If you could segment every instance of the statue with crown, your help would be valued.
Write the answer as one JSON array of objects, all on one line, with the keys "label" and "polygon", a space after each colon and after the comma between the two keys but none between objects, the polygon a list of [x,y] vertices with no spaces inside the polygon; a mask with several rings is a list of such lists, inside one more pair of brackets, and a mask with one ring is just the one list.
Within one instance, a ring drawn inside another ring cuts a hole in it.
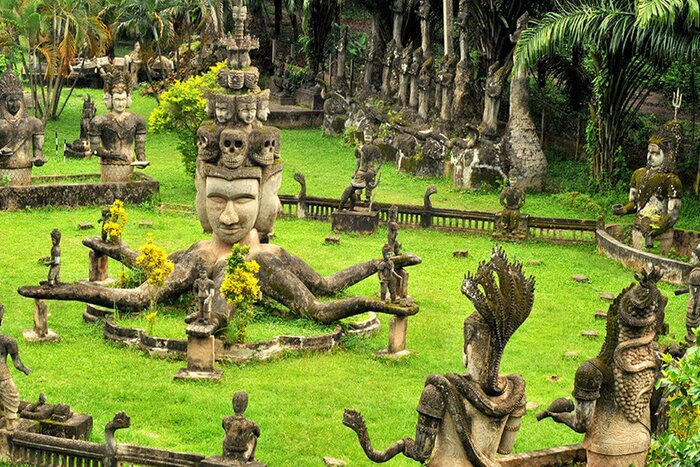
[{"label": "statue with crown", "polygon": [[104,102],[110,112],[105,115],[96,116],[91,121],[89,127],[90,146],[93,150],[93,154],[100,158],[101,178],[103,182],[128,182],[135,167],[143,168],[149,165],[146,159],[146,124],[142,116],[127,111],[131,104],[132,79],[128,72],[113,68],[104,74]]},{"label": "statue with crown", "polygon": [[[249,51],[258,47],[258,40],[247,35],[245,29],[247,10],[240,0],[233,7],[234,32],[223,37],[219,43],[228,51],[227,63],[218,74],[219,90],[206,95],[208,119],[201,124],[197,132],[198,158],[195,178],[197,215],[203,229],[211,238],[197,242],[188,249],[169,255],[175,267],[162,287],[155,288],[147,282],[133,289],[110,288],[93,283],[59,284],[53,287],[25,286],[19,288],[19,294],[28,297],[61,300],[75,300],[127,311],[141,311],[153,303],[173,299],[190,291],[203,269],[219,291],[226,272],[226,265],[234,244],[249,247],[247,259],[257,261],[260,267],[257,275],[262,293],[288,308],[293,314],[326,324],[369,311],[402,316],[418,313],[418,306],[383,302],[378,297],[354,296],[322,300],[318,297],[331,297],[358,282],[375,275],[381,262],[379,258],[352,265],[332,275],[323,277],[302,259],[269,242],[276,218],[281,209],[278,193],[282,180],[283,163],[281,158],[279,129],[266,125],[269,94],[258,87],[258,70],[250,65]],[[202,327],[207,334],[216,333],[226,326],[234,310],[223,295],[216,293],[212,299],[208,325]],[[117,245],[105,243],[99,236],[82,241],[92,250],[125,263],[139,255],[123,241]],[[421,258],[409,252],[391,257],[397,268],[420,264]],[[132,127],[138,153],[143,150],[144,134],[139,123]],[[128,162],[109,158],[102,156],[103,165]],[[104,134],[111,124],[106,121],[99,126]]]},{"label": "statue with crown", "polygon": [[19,79],[9,68],[0,75],[0,180],[6,180],[10,186],[25,186],[31,184],[31,174],[33,166],[42,166],[47,160],[43,157],[44,134],[44,125],[41,120],[28,115],[24,99],[22,85]]}]

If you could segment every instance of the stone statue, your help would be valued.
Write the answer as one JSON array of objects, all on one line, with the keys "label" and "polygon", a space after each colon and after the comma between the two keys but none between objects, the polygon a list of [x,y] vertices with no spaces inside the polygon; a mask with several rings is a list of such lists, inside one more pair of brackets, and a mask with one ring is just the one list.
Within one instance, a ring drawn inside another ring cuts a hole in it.
[{"label": "stone statue", "polygon": [[693,268],[688,277],[688,287],[674,291],[676,295],[689,294],[686,312],[686,326],[687,334],[685,338],[688,347],[697,345],[697,337],[694,332],[700,325],[700,267]]},{"label": "stone statue", "polygon": [[520,222],[520,210],[525,204],[525,192],[517,184],[516,180],[512,179],[510,185],[504,188],[500,195],[499,201],[503,209],[500,213],[499,229],[504,233],[509,234],[514,234],[518,229]]},{"label": "stone statue", "polygon": [[414,110],[418,110],[419,100],[419,96],[418,79],[421,66],[423,59],[423,50],[419,48],[413,52],[412,60],[408,69],[409,89],[409,95],[408,106]]},{"label": "stone statue", "polygon": [[90,124],[90,144],[94,154],[100,157],[102,181],[107,182],[123,182],[128,181],[135,167],[143,168],[147,166],[146,155],[146,124],[142,116],[126,111],[131,104],[131,81],[127,74],[115,70],[105,75],[105,99],[110,101],[111,112],[105,115],[100,115],[93,118]]},{"label": "stone statue", "polygon": [[650,428],[650,402],[657,378],[657,365],[654,346],[659,309],[665,307],[665,298],[658,289],[656,284],[662,274],[653,268],[635,275],[639,284],[633,284],[622,291],[610,306],[607,317],[606,337],[598,356],[583,363],[576,372],[573,395],[575,400],[575,406],[570,399],[558,399],[545,411],[537,415],[538,420],[550,417],[559,423],[565,424],[578,433],[585,433],[584,447],[587,453],[587,463],[588,467],[644,466],[651,439]]},{"label": "stone statue", "polygon": [[494,63],[489,67],[488,74],[485,85],[484,106],[484,110],[480,131],[484,136],[493,136],[497,134],[498,128],[498,118],[504,81],[509,67],[505,66],[501,67],[498,63]]},{"label": "stone statue", "polygon": [[418,15],[420,19],[422,44],[421,47],[424,55],[422,60],[426,60],[431,54],[430,35],[430,25],[429,21],[430,11],[430,0],[420,0],[418,11]]},{"label": "stone statue", "polygon": [[[208,277],[219,291],[226,273],[226,265],[233,245],[249,246],[248,260],[255,260],[261,268],[257,274],[262,293],[286,306],[294,313],[321,323],[331,323],[343,318],[371,311],[403,316],[416,314],[419,309],[417,305],[405,306],[384,302],[375,297],[356,296],[321,300],[377,273],[380,260],[374,259],[348,267],[328,277],[322,277],[304,261],[276,245],[267,242],[281,205],[278,194],[284,165],[280,158],[280,130],[265,126],[258,120],[258,102],[261,95],[257,86],[245,79],[245,71],[250,64],[242,65],[242,57],[256,45],[254,40],[240,42],[226,38],[224,42],[232,59],[226,71],[244,73],[244,82],[241,90],[227,88],[205,95],[207,118],[197,132],[198,142],[197,173],[195,177],[197,215],[204,230],[211,232],[211,237],[193,244],[189,249],[171,254],[169,258],[175,265],[162,287],[155,288],[146,282],[133,289],[110,288],[94,283],[59,284],[52,287],[19,287],[19,293],[27,297],[60,300],[74,300],[126,310],[141,310],[150,304],[177,298],[193,289],[201,268],[205,269]],[[189,326],[203,330],[201,335],[188,332],[189,337],[210,337],[212,332],[221,332],[228,323],[233,309],[224,296],[216,292],[211,301],[211,316],[207,326]],[[128,266],[133,265],[137,253],[122,242],[118,245],[105,243],[98,237],[84,239],[84,244],[97,253],[114,258]],[[395,267],[405,267],[420,263],[421,259],[411,253],[392,257]]]},{"label": "stone statue", "polygon": [[382,65],[383,63],[381,94],[386,99],[391,99],[391,86],[392,72],[396,49],[396,42],[393,40],[387,44]]},{"label": "stone statue", "polygon": [[452,98],[454,93],[455,75],[457,61],[457,57],[453,54],[448,59],[444,66],[444,70],[441,65],[442,75],[441,81],[442,89],[442,95],[440,115],[441,120],[444,122],[451,121]]},{"label": "stone statue", "polygon": [[110,206],[102,207],[101,214],[101,218],[97,221],[101,226],[101,238],[103,242],[107,242],[109,233],[105,227],[111,216],[111,211]]},{"label": "stone statue", "polygon": [[400,288],[400,284],[402,277],[396,273],[394,264],[391,258],[393,254],[393,249],[391,245],[385,244],[382,250],[383,259],[378,268],[378,273],[380,284],[380,299],[385,301],[387,296],[388,291],[392,303],[398,303],[398,292]]},{"label": "stone statue", "polygon": [[90,148],[89,128],[91,120],[96,116],[96,108],[89,95],[86,94],[83,104],[80,131],[80,137],[72,143],[65,146],[65,152],[67,156],[84,157],[89,157],[91,153]]},{"label": "stone statue", "polygon": [[408,47],[404,48],[401,54],[400,61],[399,101],[399,105],[406,106],[409,104],[410,80],[409,69],[412,63],[413,55],[413,48],[409,45]]},{"label": "stone statue", "polygon": [[[199,276],[194,283],[194,293],[196,301],[196,310],[194,314],[189,316],[190,321],[199,320],[205,323],[209,321],[211,314],[212,301],[216,292],[216,286],[213,280],[209,279],[206,268],[200,268]],[[185,322],[189,322],[187,318]]]},{"label": "stone statue", "polygon": [[61,233],[56,227],[51,233],[52,246],[49,260],[44,262],[45,265],[49,267],[48,275],[46,284],[50,286],[54,286],[60,283],[61,252],[60,243],[61,237]]},{"label": "stone statue", "polygon": [[41,392],[37,402],[28,404],[23,408],[20,414],[22,418],[33,420],[50,420],[58,422],[65,422],[73,416],[73,413],[68,404],[47,404],[45,394]]},{"label": "stone statue", "polygon": [[244,462],[254,461],[257,441],[261,434],[260,429],[256,423],[246,418],[244,413],[248,405],[248,394],[242,390],[234,394],[233,399],[233,407],[234,415],[223,418],[222,422],[222,426],[226,434],[223,445],[223,455],[225,458]]},{"label": "stone statue", "polygon": [[432,57],[431,57],[424,61],[419,72],[418,79],[418,113],[420,118],[427,121],[431,102],[430,96],[431,94],[431,88],[433,81],[434,70]]},{"label": "stone statue", "polygon": [[[138,79],[138,75],[142,64],[143,64],[143,57],[141,49],[141,45],[139,41],[134,43],[133,50],[127,55],[128,59],[128,68],[129,74],[131,78],[131,88],[133,89],[137,87],[139,83]],[[149,59],[149,68],[151,63]]]},{"label": "stone statue", "polygon": [[43,156],[44,134],[44,124],[38,119],[27,115],[21,81],[8,69],[0,75],[0,179],[7,177],[10,186],[25,186],[31,184],[31,176],[32,166],[41,166],[48,160]]},{"label": "stone statue", "polygon": [[633,175],[630,184],[629,202],[625,205],[617,204],[612,207],[613,214],[619,215],[636,214],[632,234],[633,246],[637,249],[653,247],[654,241],[659,241],[661,250],[667,254],[673,244],[673,227],[680,214],[682,191],[681,181],[673,172],[673,164],[680,141],[680,122],[669,122],[658,134],[651,137],[648,144],[647,166],[636,170]]},{"label": "stone statue", "polygon": [[404,438],[383,451],[377,451],[372,447],[365,423],[360,413],[346,408],[343,423],[355,431],[368,458],[375,462],[384,462],[401,453],[408,457],[430,465],[462,467],[477,466],[498,467],[496,452],[506,454],[512,450],[526,405],[524,379],[519,375],[503,376],[499,374],[500,361],[508,340],[530,314],[534,297],[534,278],[525,278],[520,262],[510,262],[502,250],[495,248],[490,261],[480,263],[476,273],[466,275],[461,290],[474,304],[476,311],[465,320],[463,357],[466,365],[466,374],[432,375],[428,377],[418,405],[419,416],[416,428],[416,439]]},{"label": "stone statue", "polygon": [[[16,340],[6,335],[0,334],[0,402],[4,409],[5,429],[9,431],[16,429],[18,418],[18,412],[20,401],[18,392],[8,368],[7,363],[8,354],[12,360],[14,367],[26,375],[30,374],[31,370],[24,365],[19,357],[18,346]],[[4,305],[0,303],[0,325],[2,324],[4,313]]]}]

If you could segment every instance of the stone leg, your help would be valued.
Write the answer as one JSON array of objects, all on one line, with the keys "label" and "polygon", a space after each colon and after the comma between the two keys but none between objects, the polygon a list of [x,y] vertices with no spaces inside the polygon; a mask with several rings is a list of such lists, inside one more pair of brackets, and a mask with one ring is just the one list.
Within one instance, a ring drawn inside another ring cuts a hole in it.
[{"label": "stone leg", "polygon": [[674,235],[672,229],[657,237],[655,240],[659,242],[659,247],[662,253],[666,254],[670,251],[674,244]]},{"label": "stone leg", "polygon": [[632,244],[633,248],[640,250],[644,250],[645,248],[645,239],[642,233],[637,229],[633,228],[632,233]]}]

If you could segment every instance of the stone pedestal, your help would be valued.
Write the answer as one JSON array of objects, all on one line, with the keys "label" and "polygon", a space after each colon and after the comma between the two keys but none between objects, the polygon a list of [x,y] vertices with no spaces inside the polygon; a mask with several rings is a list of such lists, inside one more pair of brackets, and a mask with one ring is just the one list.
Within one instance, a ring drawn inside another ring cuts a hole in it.
[{"label": "stone pedestal", "polygon": [[266,464],[256,461],[239,461],[226,458],[222,456],[213,456],[200,462],[199,466],[206,467],[218,467],[216,466],[225,467],[267,467]]},{"label": "stone pedestal", "polygon": [[102,182],[128,182],[133,172],[134,168],[133,166],[126,164],[110,164],[100,163],[101,171],[101,176]]},{"label": "stone pedestal", "polygon": [[63,422],[56,421],[51,419],[39,420],[39,425],[38,432],[42,434],[62,438],[85,440],[89,438],[93,425],[93,420],[92,416],[85,414],[80,414],[74,413],[71,418]]},{"label": "stone pedestal", "polygon": [[283,106],[289,106],[296,105],[297,101],[296,96],[287,96],[280,94],[272,94],[271,92],[270,99],[271,103]]},{"label": "stone pedestal", "polygon": [[9,186],[26,186],[31,184],[31,179],[32,167],[27,168],[15,169],[0,168],[0,181],[6,178],[9,182]]},{"label": "stone pedestal", "polygon": [[22,331],[23,336],[27,342],[31,343],[40,342],[56,342],[60,341],[60,336],[56,332],[49,328],[44,336],[40,335],[33,329],[28,329]]},{"label": "stone pedestal", "polygon": [[34,304],[34,328],[25,330],[22,332],[24,337],[27,342],[56,342],[60,340],[60,336],[48,327],[48,312],[46,304],[43,300],[35,299]]},{"label": "stone pedestal", "polygon": [[525,214],[521,215],[516,231],[507,231],[500,226],[502,226],[501,213],[496,213],[494,221],[494,229],[492,233],[492,239],[500,241],[509,241],[518,242],[526,240],[529,236],[529,215]]},{"label": "stone pedestal", "polygon": [[378,351],[377,355],[385,357],[396,358],[400,358],[410,354],[410,351],[406,349],[406,338],[408,321],[408,317],[402,316],[393,316],[390,321],[389,335],[388,348]]},{"label": "stone pedestal", "polygon": [[335,232],[356,232],[360,233],[373,234],[377,229],[379,221],[378,212],[360,211],[336,211],[332,215],[332,230]]},{"label": "stone pedestal", "polygon": [[88,280],[92,282],[95,281],[105,281],[108,277],[108,256],[103,254],[98,253],[93,250],[90,250],[89,255],[89,275]]},{"label": "stone pedestal", "polygon": [[179,380],[186,379],[220,381],[223,371],[214,369],[215,357],[215,339],[213,335],[203,336],[197,335],[193,335],[192,331],[196,324],[191,324],[187,329],[188,336],[187,349],[187,368],[180,369],[173,379]]}]

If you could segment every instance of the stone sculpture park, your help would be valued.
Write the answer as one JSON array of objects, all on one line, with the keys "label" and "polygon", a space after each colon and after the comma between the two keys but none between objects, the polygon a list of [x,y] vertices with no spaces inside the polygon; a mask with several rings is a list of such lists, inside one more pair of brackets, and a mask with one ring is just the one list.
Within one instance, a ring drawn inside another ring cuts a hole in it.
[{"label": "stone sculpture park", "polygon": [[[78,139],[63,146],[83,164],[99,164],[101,184],[73,196],[100,206],[89,211],[51,210],[33,214],[31,202],[4,202],[7,190],[32,190],[41,184],[31,168],[44,166],[44,122],[29,115],[21,78],[8,68],[0,77],[0,208],[23,211],[0,215],[1,290],[12,288],[12,325],[34,323],[18,344],[14,328],[3,327],[0,373],[0,460],[26,465],[263,466],[315,464],[336,465],[395,462],[434,466],[643,466],[660,455],[653,442],[680,430],[673,420],[681,394],[669,382],[667,369],[694,355],[700,321],[700,233],[676,227],[695,224],[680,213],[683,194],[679,161],[685,143],[678,114],[648,139],[645,166],[632,172],[628,201],[606,207],[608,219],[550,217],[566,207],[563,198],[531,193],[547,189],[549,172],[541,138],[530,115],[530,70],[517,66],[515,45],[532,24],[528,13],[502,21],[501,54],[477,63],[472,1],[393,0],[365,8],[374,14],[362,57],[356,32],[345,23],[330,31],[322,62],[304,70],[296,43],[286,52],[283,37],[254,35],[256,8],[236,0],[213,7],[211,20],[202,15],[195,40],[171,55],[139,41],[127,56],[74,59],[66,79],[102,79],[106,114],[85,94]],[[190,133],[196,149],[192,179],[176,172],[174,135],[151,134],[146,148],[147,119],[138,112],[143,94],[177,86],[194,53],[198,64],[222,60],[194,100],[205,109]],[[326,155],[337,143],[311,133],[280,130],[280,109],[298,103],[324,115],[324,134],[344,137],[348,147]],[[135,206],[139,180],[152,159],[149,173],[169,184],[161,204]],[[238,319],[244,314],[276,331],[274,339],[233,341]],[[162,257],[162,281],[153,281],[143,260],[155,240],[177,248]],[[75,323],[77,303],[84,304],[83,320],[97,323],[104,338],[168,360],[149,360],[95,338],[94,327]],[[226,292],[235,265],[249,274],[251,290]],[[297,195],[280,193],[291,170],[302,189]],[[19,352],[36,372],[20,383],[6,361],[28,376],[32,372],[19,358]],[[380,329],[376,314],[385,321],[382,350],[371,336]],[[636,281],[614,296],[609,290],[633,274]],[[592,252],[592,247],[632,269],[626,272]],[[598,356],[583,351],[601,333]],[[502,96],[509,90],[508,122],[503,122]],[[309,1],[310,11],[318,12],[332,2]],[[74,256],[79,242],[87,249],[88,262]],[[444,43],[434,47],[435,28],[443,29]],[[172,358],[187,361],[173,378]],[[592,308],[600,300],[611,300],[608,312]],[[663,280],[681,287],[669,298]],[[137,90],[140,69],[150,83]],[[145,236],[148,243],[139,249],[129,246]],[[499,186],[474,194],[458,190]],[[125,235],[126,213],[133,219]],[[551,428],[562,425],[575,435]],[[0,302],[0,325],[6,311]]]}]

